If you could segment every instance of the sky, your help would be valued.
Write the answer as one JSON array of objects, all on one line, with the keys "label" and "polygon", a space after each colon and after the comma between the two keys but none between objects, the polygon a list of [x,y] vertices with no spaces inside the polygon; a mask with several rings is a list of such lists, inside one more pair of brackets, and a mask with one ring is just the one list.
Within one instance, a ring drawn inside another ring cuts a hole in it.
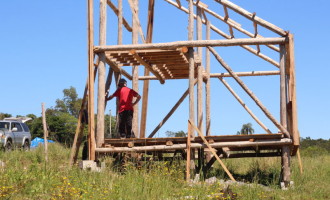
[{"label": "sky", "polygon": [[[41,115],[41,103],[45,103],[47,108],[55,107],[55,100],[63,98],[63,89],[73,86],[77,89],[78,95],[82,97],[87,77],[87,0],[81,1],[66,0],[48,1],[35,0],[31,1],[9,0],[11,1],[0,1],[0,75],[1,79],[0,112],[12,114],[13,116],[30,114]],[[330,15],[327,9],[330,5],[328,0],[318,0],[316,4],[305,0],[233,0],[232,2],[281,28],[294,34],[295,40],[295,52],[298,117],[298,125],[301,137],[321,138],[330,139],[329,122],[330,109],[328,104],[330,96],[330,83],[327,77],[330,73],[330,67],[328,61],[330,42],[328,38],[330,31],[329,19]],[[265,133],[243,109],[218,80],[214,79],[211,83],[211,134],[216,135],[231,135],[240,130],[242,124],[251,122],[256,133]],[[162,85],[156,81],[151,81],[147,128],[147,134],[152,131],[181,96],[188,86],[188,80],[171,80]],[[187,26],[188,16],[164,1],[156,0],[153,42],[169,42],[187,40]],[[279,77],[243,77],[242,79],[277,119],[279,119]],[[236,71],[259,71],[276,70],[276,68],[268,63],[238,47],[222,47],[216,49],[228,64]],[[186,130],[188,115],[188,101],[187,98],[159,132],[158,136],[163,136],[166,131],[175,131]],[[226,79],[251,109],[273,132],[277,132],[276,128],[237,85],[230,77]],[[117,19],[108,7],[107,38],[107,44],[115,44],[117,35]],[[240,23],[243,28],[253,32],[253,24],[244,18],[230,11],[230,17]],[[142,27],[146,33],[146,20],[147,0],[140,0],[140,15]],[[94,1],[95,11],[95,45],[98,44],[98,1]],[[203,0],[210,8],[223,16],[223,9],[212,0]],[[211,73],[225,72],[213,57],[211,63]],[[228,33],[228,26],[210,17],[211,22],[222,30]],[[262,46],[262,52],[277,60],[279,55]],[[260,27],[259,32],[262,36],[275,37],[276,35]],[[130,24],[131,17],[126,0],[124,14]],[[124,30],[124,44],[131,43],[131,38],[128,32]],[[114,102],[109,102],[106,112],[114,112]],[[215,33],[211,33],[211,39],[223,39]],[[237,33],[236,38],[244,35]],[[113,86],[109,92],[115,92]],[[142,82],[140,82],[140,92],[142,89]],[[185,6],[187,1],[181,1]],[[143,73],[141,66],[139,73]]]}]

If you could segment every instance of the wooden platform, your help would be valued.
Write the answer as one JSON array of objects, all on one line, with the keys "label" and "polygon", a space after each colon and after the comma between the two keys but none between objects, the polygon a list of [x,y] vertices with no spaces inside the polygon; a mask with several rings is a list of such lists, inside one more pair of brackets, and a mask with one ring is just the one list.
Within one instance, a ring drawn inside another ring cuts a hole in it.
[{"label": "wooden platform", "polygon": [[188,49],[184,47],[173,50],[163,50],[159,49],[149,50],[137,50],[115,51],[105,51],[106,57],[108,62],[112,62],[114,64],[119,67],[124,66],[136,66],[143,65],[147,67],[151,67],[154,71],[156,73],[164,79],[177,79],[188,78],[189,68],[189,63],[187,57],[187,53]]},{"label": "wooden platform", "polygon": [[[281,156],[281,147],[284,145],[288,145],[292,144],[292,139],[283,138],[283,134],[255,134],[253,135],[236,135],[214,136],[207,136],[205,137],[212,147],[218,151],[221,157],[229,158],[240,157],[256,157],[257,155],[262,157],[277,156]],[[184,151],[187,147],[187,137],[171,137],[169,138],[141,138],[113,139],[105,139],[105,142],[101,148],[96,148],[96,152],[101,153],[139,152],[144,153],[154,152],[171,153],[181,150]],[[207,146],[203,142],[202,138],[196,137],[191,142],[191,149],[203,149],[208,152]]]}]

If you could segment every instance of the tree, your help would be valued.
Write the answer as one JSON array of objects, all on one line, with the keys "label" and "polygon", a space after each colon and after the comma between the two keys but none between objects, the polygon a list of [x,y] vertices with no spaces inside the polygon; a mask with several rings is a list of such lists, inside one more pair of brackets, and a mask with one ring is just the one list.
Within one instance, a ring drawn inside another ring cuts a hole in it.
[{"label": "tree", "polygon": [[242,131],[237,131],[237,135],[247,135],[252,134],[254,133],[254,129],[252,128],[252,124],[250,123],[246,123],[248,124],[243,124],[241,130]]},{"label": "tree", "polygon": [[7,113],[4,113],[0,112],[0,120],[4,120],[2,119],[12,117],[12,115]]},{"label": "tree", "polygon": [[75,88],[71,86],[70,87],[69,89],[64,89],[63,92],[64,96],[63,99],[57,99],[56,102],[55,110],[61,112],[68,113],[73,116],[77,118],[79,114],[80,106],[81,108],[82,99],[77,97],[79,96],[78,95]]},{"label": "tree", "polygon": [[166,131],[166,135],[169,137],[187,137],[187,133],[185,133],[185,132],[181,130],[181,131],[174,132],[170,131]]}]

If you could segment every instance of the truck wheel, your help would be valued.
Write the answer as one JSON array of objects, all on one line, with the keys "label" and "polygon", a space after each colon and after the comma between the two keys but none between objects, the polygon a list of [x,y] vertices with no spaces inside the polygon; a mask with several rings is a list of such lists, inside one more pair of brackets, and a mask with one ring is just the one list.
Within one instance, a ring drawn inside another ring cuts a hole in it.
[{"label": "truck wheel", "polygon": [[9,152],[13,150],[13,146],[11,141],[9,140],[7,140],[7,142],[5,146],[5,151],[8,152]]},{"label": "truck wheel", "polygon": [[24,143],[23,147],[23,151],[29,151],[30,150],[30,146],[28,141],[26,140]]}]

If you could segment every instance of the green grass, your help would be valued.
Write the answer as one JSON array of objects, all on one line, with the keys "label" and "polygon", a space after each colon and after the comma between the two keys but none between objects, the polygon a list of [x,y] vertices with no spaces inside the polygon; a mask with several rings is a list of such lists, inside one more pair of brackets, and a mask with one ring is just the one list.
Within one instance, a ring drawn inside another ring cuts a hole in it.
[{"label": "green grass", "polygon": [[[0,151],[0,160],[5,163],[5,167],[0,170],[0,199],[121,199],[125,200],[136,199],[188,199],[184,197],[192,197],[189,199],[230,199],[224,190],[224,185],[218,184],[208,185],[201,183],[191,185],[186,183],[184,179],[184,164],[178,161],[171,167],[168,162],[158,162],[154,161],[138,169],[131,163],[125,164],[125,170],[118,171],[110,158],[104,158],[107,165],[105,170],[101,172],[82,171],[76,166],[68,168],[69,150],[57,144],[51,144],[49,148],[49,163],[45,162],[42,146],[26,153],[19,150],[5,153]],[[281,190],[278,183],[280,175],[280,158],[248,158],[225,160],[227,166],[237,180],[252,183],[241,186],[231,185],[229,190],[233,192],[232,198],[243,199],[330,199],[330,154],[324,154],[314,157],[303,157],[304,174],[300,174],[296,158],[292,158],[292,178],[294,182],[294,187],[285,191]],[[222,169],[216,164],[209,175],[224,179],[228,179]],[[258,184],[267,185],[266,189]]]}]

